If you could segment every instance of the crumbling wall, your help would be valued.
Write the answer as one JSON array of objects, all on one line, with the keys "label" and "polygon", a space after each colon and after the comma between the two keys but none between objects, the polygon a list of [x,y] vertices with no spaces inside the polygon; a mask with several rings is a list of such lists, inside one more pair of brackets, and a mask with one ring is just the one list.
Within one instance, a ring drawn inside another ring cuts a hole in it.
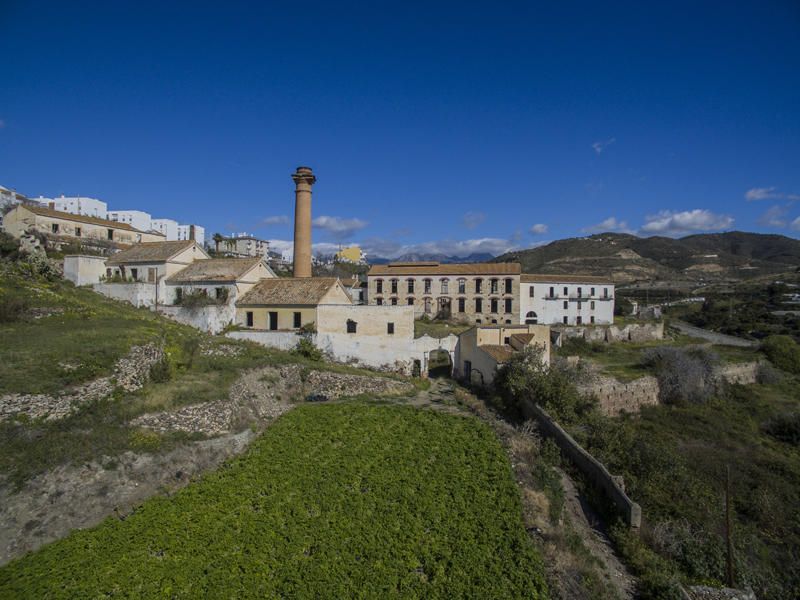
[{"label": "crumbling wall", "polygon": [[637,413],[642,406],[655,405],[659,403],[659,387],[658,380],[652,376],[646,376],[627,382],[622,382],[610,376],[594,375],[584,381],[580,382],[577,386],[580,393],[586,396],[592,396],[596,398],[603,413],[608,416],[616,416],[623,412]]},{"label": "crumbling wall", "polygon": [[176,306],[158,306],[158,312],[176,321],[196,328],[202,331],[214,334],[220,333],[223,329],[234,321],[236,310],[235,305],[231,302],[223,305],[213,305],[192,307]]},{"label": "crumbling wall", "polygon": [[561,334],[561,340],[568,339],[580,338],[590,342],[602,342],[606,343],[623,342],[639,342],[659,340],[664,339],[664,323],[659,321],[654,323],[635,323],[619,327],[615,325],[602,325],[553,327],[553,330]]}]

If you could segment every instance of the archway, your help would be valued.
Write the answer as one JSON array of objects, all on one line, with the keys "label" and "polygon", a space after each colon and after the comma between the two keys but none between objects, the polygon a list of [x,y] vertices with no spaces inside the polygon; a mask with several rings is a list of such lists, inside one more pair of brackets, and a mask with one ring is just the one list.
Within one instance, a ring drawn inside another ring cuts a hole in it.
[{"label": "archway", "polygon": [[428,360],[428,373],[429,377],[450,377],[452,374],[453,363],[449,352],[442,348],[429,351]]},{"label": "archway", "polygon": [[536,312],[532,311],[531,311],[526,314],[525,323],[528,324],[538,324],[538,317]]}]

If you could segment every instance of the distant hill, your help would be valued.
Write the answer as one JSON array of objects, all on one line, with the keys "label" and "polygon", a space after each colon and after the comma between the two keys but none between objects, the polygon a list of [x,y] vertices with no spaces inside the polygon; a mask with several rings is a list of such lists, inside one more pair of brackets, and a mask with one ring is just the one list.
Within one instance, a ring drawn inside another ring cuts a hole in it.
[{"label": "distant hill", "polygon": [[605,233],[585,237],[559,240],[540,247],[506,253],[491,260],[495,262],[520,261],[524,272],[532,273],[609,275],[617,283],[648,281],[695,284],[718,281],[750,279],[772,274],[796,271],[800,266],[800,240],[778,235],[737,232],[716,234],[697,234],[678,239],[657,236],[645,238],[627,234]]},{"label": "distant hill", "polygon": [[486,253],[475,253],[465,257],[451,256],[440,254],[409,253],[395,258],[385,258],[381,257],[369,258],[368,262],[371,264],[386,264],[392,262],[406,262],[435,261],[443,264],[460,263],[472,263],[489,262],[494,258],[492,254]]}]

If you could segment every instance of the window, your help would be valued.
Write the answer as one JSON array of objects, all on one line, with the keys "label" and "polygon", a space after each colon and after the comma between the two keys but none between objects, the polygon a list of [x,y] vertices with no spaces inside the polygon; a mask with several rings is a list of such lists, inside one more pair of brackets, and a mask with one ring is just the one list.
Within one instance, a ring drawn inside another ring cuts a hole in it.
[{"label": "window", "polygon": [[591,324],[595,324],[595,317],[593,316],[590,317],[590,322]]},{"label": "window", "polygon": [[563,289],[563,292],[564,296],[568,296],[568,287],[565,286]]},{"label": "window", "polygon": [[506,319],[504,323],[509,325],[513,323],[512,322],[510,319]]},{"label": "window", "polygon": [[[251,311],[247,311],[246,314],[246,326],[249,327],[253,327],[254,321],[254,313]],[[177,296],[180,297],[181,295],[182,290],[180,288],[176,291],[178,292]]]},{"label": "window", "polygon": [[505,313],[512,313],[512,310],[513,300],[509,298],[508,298],[506,299],[505,300]]},{"label": "window", "polygon": [[505,293],[507,294],[511,294],[513,289],[513,279],[509,278],[505,278]]},{"label": "window", "polygon": [[131,276],[134,281],[138,281],[138,269],[136,268],[132,268],[131,271]]},{"label": "window", "polygon": [[549,290],[549,294],[550,298],[554,298],[555,296],[554,287],[550,287]]},{"label": "window", "polygon": [[156,283],[157,269],[155,268],[148,268],[148,282],[152,283]]},{"label": "window", "polygon": [[376,279],[376,293],[380,294],[383,293],[383,281],[382,279],[378,279],[377,281]]},{"label": "window", "polygon": [[590,304],[590,309],[593,310],[595,309],[595,301],[591,301]]},{"label": "window", "polygon": [[497,324],[497,319],[492,319],[491,322],[493,324]]},{"label": "window", "polygon": [[482,323],[482,319],[480,318],[476,318],[476,322],[477,324],[481,324]]},{"label": "window", "polygon": [[475,280],[475,293],[482,293],[482,287],[483,279],[479,278],[478,278],[476,279]]},{"label": "window", "polygon": [[569,302],[566,300],[564,301],[563,302],[563,307],[564,309],[568,309]]},{"label": "window", "polygon": [[107,232],[107,239],[113,241],[113,233],[114,233],[113,229],[108,229]]},{"label": "window", "polygon": [[532,298],[534,297],[534,286],[530,286],[529,291],[529,297]]},{"label": "window", "polygon": [[578,301],[577,304],[577,310],[580,311],[582,307],[582,302]]},{"label": "window", "polygon": [[464,313],[465,311],[465,299],[463,298],[459,298],[458,301],[458,312],[460,313]]},{"label": "window", "polygon": [[563,324],[568,324],[568,318],[569,317],[565,316],[563,318]]},{"label": "window", "polygon": [[462,294],[466,293],[466,280],[462,278],[458,280],[458,294]]},{"label": "window", "polygon": [[491,313],[497,313],[498,311],[498,300],[496,299],[491,299],[490,310]]},{"label": "window", "polygon": [[414,293],[414,280],[412,279],[408,279],[407,282],[407,293],[412,294]]},{"label": "window", "polygon": [[59,224],[55,223],[54,222],[51,226],[51,231],[54,235],[55,234],[59,233]]},{"label": "window", "polygon": [[424,282],[424,293],[429,294],[431,293],[431,279],[425,279]]},{"label": "window", "polygon": [[408,299],[407,297],[407,303],[409,306],[413,306],[414,304],[414,299],[413,297],[409,297]]},{"label": "window", "polygon": [[392,335],[395,333],[395,327],[393,322],[389,322],[388,324],[387,322],[387,334]]},{"label": "window", "polygon": [[82,233],[81,227],[76,227],[75,230],[75,236],[77,237],[81,237]]},{"label": "window", "polygon": [[357,331],[357,322],[354,321],[350,319],[348,319],[346,323],[346,330],[348,334],[355,334]]},{"label": "window", "polygon": [[475,312],[478,313],[482,313],[482,299],[480,298],[476,298],[475,301]]},{"label": "window", "polygon": [[391,282],[391,293],[393,294],[397,294],[398,292],[398,280],[396,279],[392,279]]},{"label": "window", "polygon": [[593,287],[591,288],[590,289],[590,296],[594,296],[595,294],[595,288]]},{"label": "window", "polygon": [[446,294],[448,293],[449,281],[446,279],[442,279],[441,282],[441,292],[442,294]]},{"label": "window", "polygon": [[510,337],[504,337],[504,344],[509,345],[510,343]]},{"label": "window", "polygon": [[110,279],[112,276],[112,272],[111,268],[107,268],[106,271],[106,277]]},{"label": "window", "polygon": [[301,312],[294,312],[293,315],[293,327],[297,329],[301,327],[302,325],[302,316]]},{"label": "window", "polygon": [[397,299],[396,297],[392,297],[391,300],[391,305],[396,306],[397,304]]},{"label": "window", "polygon": [[376,300],[376,304],[379,306],[383,305],[383,299],[381,298],[377,298]]},{"label": "window", "polygon": [[269,329],[272,330],[277,330],[278,328],[278,313],[276,312],[269,312]]},{"label": "window", "polygon": [[578,287],[577,290],[577,295],[579,298],[582,297],[582,287]]},{"label": "window", "polygon": [[490,293],[494,294],[498,293],[498,279],[491,279],[490,284]]},{"label": "window", "polygon": [[222,300],[226,299],[227,295],[227,292],[226,288],[222,287],[216,287],[215,290],[215,298],[218,299]]},{"label": "window", "polygon": [[604,298],[608,299],[608,288],[604,288],[603,290],[604,294],[603,293]]},{"label": "window", "polygon": [[431,311],[431,298],[425,298],[424,301],[424,312],[426,313],[430,313]]},{"label": "window", "polygon": [[[183,289],[179,287],[175,291],[175,304],[181,304],[183,297]],[[252,327],[252,312],[247,313],[249,320],[248,325]]]},{"label": "window", "polygon": [[538,322],[538,317],[536,312],[532,311],[531,311],[526,314],[526,318],[525,323],[528,324],[537,324]]},{"label": "window", "polygon": [[582,325],[582,318],[581,316],[577,316],[576,319],[576,324],[580,325],[581,323]]}]

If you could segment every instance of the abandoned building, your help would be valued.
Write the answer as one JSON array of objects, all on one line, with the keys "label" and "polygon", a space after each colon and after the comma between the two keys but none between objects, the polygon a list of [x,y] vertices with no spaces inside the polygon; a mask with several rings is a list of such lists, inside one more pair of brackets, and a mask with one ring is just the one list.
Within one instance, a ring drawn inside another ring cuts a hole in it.
[{"label": "abandoned building", "polygon": [[180,305],[188,299],[198,295],[221,304],[233,304],[261,280],[277,277],[261,256],[251,258],[215,258],[204,260],[197,260],[181,270],[167,277],[165,281],[166,287],[165,300],[167,304]]},{"label": "abandoned building", "polygon": [[519,324],[519,290],[521,269],[519,263],[442,264],[437,262],[407,262],[373,266],[367,274],[368,284],[367,300],[369,305],[404,305],[413,306],[417,317],[427,316],[433,318],[449,319],[480,324]]},{"label": "abandoned building", "polygon": [[614,316],[614,283],[608,279],[594,276],[521,274],[519,309],[520,322],[530,324],[577,325],[612,324]]},{"label": "abandoned building", "polygon": [[487,385],[492,382],[499,367],[506,363],[514,354],[526,346],[539,346],[542,350],[542,361],[548,365],[550,361],[550,327],[546,325],[522,325],[476,326],[460,334],[455,354],[454,376],[476,384]]}]

